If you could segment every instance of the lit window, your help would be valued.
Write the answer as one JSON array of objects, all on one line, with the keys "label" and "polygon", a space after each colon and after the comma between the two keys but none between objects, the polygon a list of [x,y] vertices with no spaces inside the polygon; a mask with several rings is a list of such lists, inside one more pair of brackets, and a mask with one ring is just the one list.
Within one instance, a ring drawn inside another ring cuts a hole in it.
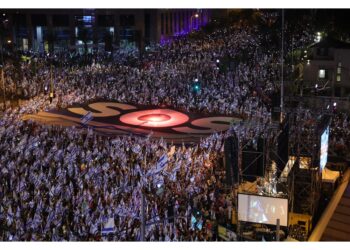
[{"label": "lit window", "polygon": [[336,78],[337,82],[339,82],[341,81],[341,75],[337,75],[337,80]]},{"label": "lit window", "polygon": [[325,77],[325,69],[320,69],[318,75],[319,78],[324,79]]},{"label": "lit window", "polygon": [[91,24],[92,22],[92,16],[83,16],[83,22],[87,24]]}]

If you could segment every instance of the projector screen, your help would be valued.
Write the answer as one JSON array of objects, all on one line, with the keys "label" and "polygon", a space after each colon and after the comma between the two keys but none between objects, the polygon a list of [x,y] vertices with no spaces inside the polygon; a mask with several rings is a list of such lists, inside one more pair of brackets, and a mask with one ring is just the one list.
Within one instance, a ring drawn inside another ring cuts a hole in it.
[{"label": "projector screen", "polygon": [[329,135],[329,125],[325,130],[321,136],[321,141],[320,158],[320,167],[322,171],[325,167],[327,163],[328,153]]},{"label": "projector screen", "polygon": [[276,225],[277,219],[280,219],[280,226],[287,226],[288,220],[288,199],[269,197],[253,195],[242,194],[238,194],[238,220],[242,221],[267,224]]}]

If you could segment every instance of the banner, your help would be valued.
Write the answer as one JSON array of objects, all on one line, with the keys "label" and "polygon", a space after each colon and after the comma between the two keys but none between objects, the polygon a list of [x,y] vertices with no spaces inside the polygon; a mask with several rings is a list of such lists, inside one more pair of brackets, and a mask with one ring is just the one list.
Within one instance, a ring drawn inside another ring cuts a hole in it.
[{"label": "banner", "polygon": [[85,115],[81,118],[82,125],[83,124],[85,125],[86,124],[93,119],[93,116],[91,111],[90,111]]}]

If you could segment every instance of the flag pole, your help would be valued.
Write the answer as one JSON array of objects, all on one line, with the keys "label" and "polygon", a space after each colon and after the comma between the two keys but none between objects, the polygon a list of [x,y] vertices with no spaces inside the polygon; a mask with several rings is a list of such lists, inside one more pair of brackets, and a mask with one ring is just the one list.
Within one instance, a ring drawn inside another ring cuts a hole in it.
[{"label": "flag pole", "polygon": [[141,210],[142,208],[141,213],[141,241],[145,241],[145,198],[143,192],[141,192]]},{"label": "flag pole", "polygon": [[[143,185],[141,185],[141,241],[145,241],[145,207],[145,199],[144,194]],[[145,166],[144,174],[145,176],[145,171],[148,169],[146,168],[147,162],[147,147],[145,150],[144,164],[145,162],[144,168]],[[144,184],[143,181],[142,183]],[[143,176],[142,177],[143,179]]]}]

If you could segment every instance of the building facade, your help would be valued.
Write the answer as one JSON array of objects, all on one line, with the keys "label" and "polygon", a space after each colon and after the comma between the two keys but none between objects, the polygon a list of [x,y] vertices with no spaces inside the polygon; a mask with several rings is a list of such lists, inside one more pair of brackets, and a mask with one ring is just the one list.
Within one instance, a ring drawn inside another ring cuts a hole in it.
[{"label": "building facade", "polygon": [[10,41],[18,49],[26,51],[31,50],[38,52],[61,51],[76,49],[81,52],[86,46],[89,52],[95,49],[105,49],[109,50],[113,47],[120,47],[137,46],[142,49],[149,45],[170,39],[176,36],[188,33],[201,27],[208,23],[210,19],[210,10],[194,9],[9,9],[7,10],[0,10],[6,19],[6,27],[2,30],[1,34],[3,41]]},{"label": "building facade", "polygon": [[330,37],[326,37],[321,41],[315,44],[310,47],[311,50],[304,67],[303,74],[303,83],[311,88],[315,88],[315,92],[321,95],[326,95],[338,97],[350,97],[350,44],[334,39]]}]

